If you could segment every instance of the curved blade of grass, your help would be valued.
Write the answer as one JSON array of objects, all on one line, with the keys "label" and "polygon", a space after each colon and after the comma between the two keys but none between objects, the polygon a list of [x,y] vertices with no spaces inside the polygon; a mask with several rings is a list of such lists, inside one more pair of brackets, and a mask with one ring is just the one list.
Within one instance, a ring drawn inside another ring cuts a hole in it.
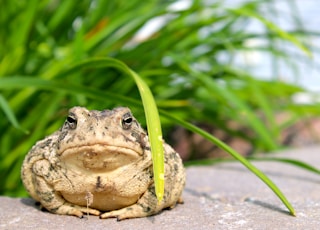
[{"label": "curved blade of grass", "polygon": [[9,104],[7,102],[4,97],[0,94],[0,106],[8,119],[11,124],[16,128],[22,131],[27,134],[28,132],[28,131],[22,128],[19,124],[14,114],[10,108]]},{"label": "curved blade of grass", "polygon": [[288,209],[293,216],[295,216],[295,211],[291,204],[288,201],[284,195],[276,185],[263,173],[257,168],[248,161],[245,158],[230,147],[224,143],[207,132],[195,126],[176,117],[175,117],[168,113],[160,109],[160,113],[171,120],[176,122],[193,132],[197,133],[205,138],[209,140],[216,145],[227,152],[246,167],[266,184],[279,198]]},{"label": "curved blade of grass", "polygon": [[159,115],[155,101],[149,88],[145,82],[134,72],[130,71],[132,76],[135,80],[140,92],[145,112],[147,124],[151,147],[153,163],[153,168],[154,174],[156,195],[159,201],[163,200],[164,188],[164,156],[163,141],[160,120]]},{"label": "curved blade of grass", "polygon": [[159,115],[156,104],[150,89],[144,81],[140,78],[138,74],[137,74],[126,66],[123,66],[123,68],[127,68],[127,71],[129,71],[129,75],[134,78],[139,90],[142,100],[144,108],[146,118],[148,133],[150,140],[151,148],[153,163],[153,168],[155,184],[156,195],[159,202],[163,199],[164,191],[164,157],[163,140],[160,120]]}]

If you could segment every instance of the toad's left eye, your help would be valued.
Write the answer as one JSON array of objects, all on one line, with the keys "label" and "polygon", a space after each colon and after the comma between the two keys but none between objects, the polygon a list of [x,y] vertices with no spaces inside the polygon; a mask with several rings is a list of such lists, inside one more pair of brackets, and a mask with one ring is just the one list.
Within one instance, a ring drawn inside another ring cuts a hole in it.
[{"label": "toad's left eye", "polygon": [[75,129],[77,125],[77,120],[75,116],[71,114],[67,117],[66,122],[67,124],[70,129]]},{"label": "toad's left eye", "polygon": [[129,129],[131,127],[133,120],[131,113],[127,113],[123,115],[122,120],[122,125],[123,129]]}]

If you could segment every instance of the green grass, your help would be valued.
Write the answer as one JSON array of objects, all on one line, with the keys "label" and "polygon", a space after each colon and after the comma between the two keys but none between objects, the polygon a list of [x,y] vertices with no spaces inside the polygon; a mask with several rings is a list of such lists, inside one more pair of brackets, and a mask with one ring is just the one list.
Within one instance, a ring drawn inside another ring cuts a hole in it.
[{"label": "green grass", "polygon": [[[143,126],[148,126],[149,134],[154,141],[161,135],[161,129],[152,127],[157,123],[150,122],[158,117],[158,108],[165,137],[175,125],[179,125],[202,135],[232,155],[267,183],[293,213],[293,209],[275,185],[270,181],[245,159],[211,135],[194,126],[195,123],[204,123],[221,128],[233,136],[245,137],[257,151],[272,151],[282,147],[279,139],[283,129],[301,119],[319,114],[319,105],[298,105],[292,102],[292,95],[305,90],[278,80],[279,76],[270,76],[270,81],[262,80],[234,66],[234,56],[242,51],[253,50],[245,44],[252,39],[260,39],[265,43],[253,49],[272,55],[274,62],[286,62],[294,66],[296,61],[310,62],[311,53],[306,42],[310,33],[303,31],[295,14],[285,16],[296,20],[296,30],[284,31],[272,21],[273,17],[265,12],[274,12],[272,1],[259,1],[247,3],[228,9],[223,7],[223,1],[217,0],[214,4],[206,5],[199,1],[194,1],[188,9],[173,11],[168,8],[172,1],[95,1],[91,0],[75,1],[59,1],[17,0],[15,1],[0,1],[0,104],[2,111],[0,149],[0,172],[4,179],[0,188],[0,194],[14,196],[24,196],[26,193],[20,181],[20,169],[23,158],[34,143],[38,140],[58,129],[61,125],[69,108],[76,105],[99,110],[121,105],[129,106]],[[150,20],[156,17],[162,17],[166,20],[164,25],[154,33],[142,39],[136,37],[137,32]],[[266,29],[261,34],[245,31],[249,21],[259,22]],[[249,136],[241,130],[233,130],[225,125],[230,120],[241,124],[253,134]],[[287,113],[289,118],[279,125],[275,120],[275,114],[281,112]],[[161,155],[153,151],[159,157],[154,157],[157,175],[161,174]],[[294,57],[283,48],[283,44],[292,45],[297,53]],[[155,105],[149,107],[150,101],[146,101],[144,91],[150,88],[153,97],[149,94],[146,100],[155,100]],[[289,6],[295,2],[287,0]],[[297,162],[288,162],[298,166]],[[266,117],[262,122],[261,116]]]}]

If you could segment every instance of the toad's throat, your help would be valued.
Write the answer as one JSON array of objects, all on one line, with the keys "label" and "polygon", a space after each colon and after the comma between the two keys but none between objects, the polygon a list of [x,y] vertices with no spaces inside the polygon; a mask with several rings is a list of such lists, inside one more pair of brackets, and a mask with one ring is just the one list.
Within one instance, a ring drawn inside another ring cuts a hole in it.
[{"label": "toad's throat", "polygon": [[89,145],[72,147],[66,148],[60,155],[60,159],[64,162],[66,167],[71,168],[78,168],[83,170],[88,169],[93,170],[97,170],[110,171],[129,164],[135,162],[142,155],[142,151],[140,152],[131,148],[120,146],[113,146],[102,144],[95,144]]}]

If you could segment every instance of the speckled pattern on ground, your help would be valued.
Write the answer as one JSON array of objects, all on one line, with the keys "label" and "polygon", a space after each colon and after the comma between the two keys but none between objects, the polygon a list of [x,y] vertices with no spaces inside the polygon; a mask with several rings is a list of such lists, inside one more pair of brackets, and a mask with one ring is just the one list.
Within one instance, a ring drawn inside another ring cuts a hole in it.
[{"label": "speckled pattern on ground", "polygon": [[[55,215],[44,211],[40,211],[31,198],[16,198],[0,197],[0,229],[88,229],[167,229],[260,229],[319,229],[320,223],[320,175],[285,164],[277,162],[261,162],[255,161],[254,164],[271,178],[285,194],[296,210],[296,217],[290,216],[286,208],[268,187],[239,163],[223,163],[211,166],[187,167],[187,183],[183,195],[185,203],[172,210],[166,210],[159,214],[151,217],[126,220],[118,222],[114,219],[108,219],[102,220],[94,216],[90,216],[84,220],[76,217]],[[320,145],[302,149],[284,151],[272,156],[299,159],[320,169]]]}]

